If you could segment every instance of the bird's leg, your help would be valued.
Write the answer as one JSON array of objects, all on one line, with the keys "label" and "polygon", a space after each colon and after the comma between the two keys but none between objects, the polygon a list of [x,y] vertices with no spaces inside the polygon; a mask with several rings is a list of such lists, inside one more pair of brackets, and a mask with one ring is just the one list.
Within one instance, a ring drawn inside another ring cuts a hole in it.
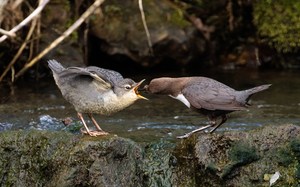
[{"label": "bird's leg", "polygon": [[98,125],[97,121],[93,118],[92,114],[89,113],[88,115],[89,117],[90,118],[97,129],[99,131],[103,131],[99,125]]},{"label": "bird's leg", "polygon": [[227,118],[227,116],[226,115],[222,115],[222,121],[215,127],[209,132],[212,133],[219,127],[224,123],[226,122]]},{"label": "bird's leg", "polygon": [[194,133],[205,130],[206,129],[213,126],[214,125],[210,124],[209,125],[196,129],[190,132],[185,134],[186,135],[178,136],[176,137],[179,139],[187,138]]},{"label": "bird's leg", "polygon": [[98,125],[97,121],[93,118],[92,114],[89,113],[88,115],[89,117],[90,118],[97,129],[97,131],[93,131],[94,134],[99,135],[105,135],[110,134],[102,130],[100,126]]},{"label": "bird's leg", "polygon": [[79,118],[83,124],[86,130],[86,132],[82,131],[81,132],[89,134],[91,136],[97,136],[92,133],[91,132],[88,128],[83,118],[82,114],[78,112],[77,114]]},{"label": "bird's leg", "polygon": [[[101,130],[102,131],[93,131],[89,130],[85,122],[81,113],[78,113],[78,116],[82,122],[86,130],[81,130],[81,132],[85,134],[90,134],[88,135],[92,136],[107,135],[108,133]],[[94,120],[91,118],[93,122],[96,121]],[[101,129],[100,126],[99,128]]]}]

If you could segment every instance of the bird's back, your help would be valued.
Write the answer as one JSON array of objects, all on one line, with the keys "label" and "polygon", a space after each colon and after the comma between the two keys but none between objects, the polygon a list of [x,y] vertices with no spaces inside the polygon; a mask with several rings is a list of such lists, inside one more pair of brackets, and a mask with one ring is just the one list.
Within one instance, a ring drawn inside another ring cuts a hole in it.
[{"label": "bird's back", "polygon": [[210,110],[222,110],[227,111],[244,110],[248,105],[248,101],[252,95],[256,93],[267,89],[271,85],[264,85],[256,87],[246,90],[242,91],[238,91],[220,82],[210,78],[204,77],[183,77],[179,78],[172,78],[168,81],[171,81],[170,88],[167,90],[171,90],[174,88],[178,90],[177,86],[180,85],[181,89],[180,89],[185,98],[187,99],[194,108]]},{"label": "bird's back", "polygon": [[210,78],[202,77],[191,77],[189,82],[185,86],[182,91],[184,95],[189,101],[194,108],[210,110],[229,110],[227,111],[236,110],[240,110],[244,109],[243,103],[236,100],[236,96],[238,95],[238,92],[232,88],[222,83],[217,81]]}]

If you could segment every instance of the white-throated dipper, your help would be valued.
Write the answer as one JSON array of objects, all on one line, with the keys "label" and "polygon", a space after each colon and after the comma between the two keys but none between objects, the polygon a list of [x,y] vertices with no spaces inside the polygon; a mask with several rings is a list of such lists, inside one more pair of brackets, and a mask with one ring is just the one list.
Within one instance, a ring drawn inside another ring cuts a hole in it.
[{"label": "white-throated dipper", "polygon": [[[151,80],[150,84],[145,86],[144,89],[150,93],[157,94],[167,95],[184,103],[187,107],[192,109],[207,116],[209,120],[209,125],[199,128],[188,133],[182,136],[178,136],[177,138],[186,138],[195,132],[202,131],[208,128],[213,127],[211,133],[215,131],[221,125],[226,122],[227,118],[226,114],[235,111],[242,110],[246,109],[249,104],[248,102],[251,96],[256,93],[268,89],[272,84],[268,84],[241,91],[237,91],[224,84],[210,78],[202,77],[187,77],[175,78],[163,77]],[[219,116],[223,119],[221,121],[218,125],[216,122]]]},{"label": "white-throated dipper", "polygon": [[[114,71],[92,66],[82,68],[80,67],[74,67],[64,68],[60,63],[55,60],[48,60],[48,67],[52,70],[54,79],[64,98],[74,106],[77,113],[85,128],[86,129],[81,131],[91,136],[104,135],[109,134],[102,130],[93,117],[92,114],[96,114],[109,115],[119,111],[129,106],[139,99],[147,99],[139,94],[138,89],[141,84],[144,80],[136,83],[131,79],[127,78],[124,79],[120,73]],[[87,114],[92,121],[96,128],[95,132],[90,130],[84,120],[82,114]]]}]

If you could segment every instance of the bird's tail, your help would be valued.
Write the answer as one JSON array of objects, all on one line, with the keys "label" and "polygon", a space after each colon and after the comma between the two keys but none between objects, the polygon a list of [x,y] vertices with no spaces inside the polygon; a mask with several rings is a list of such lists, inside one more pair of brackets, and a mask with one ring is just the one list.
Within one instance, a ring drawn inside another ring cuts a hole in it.
[{"label": "bird's tail", "polygon": [[243,96],[242,97],[245,102],[246,100],[245,104],[248,106],[251,105],[247,102],[249,101],[251,96],[256,93],[267,89],[272,85],[270,84],[267,84],[259,86],[246,90],[242,91],[245,93],[241,95]]},{"label": "bird's tail", "polygon": [[271,85],[272,84],[267,84],[259,86],[246,90],[244,91],[247,92],[249,95],[250,96],[258,92],[268,89]]},{"label": "bird's tail", "polygon": [[48,63],[49,68],[55,73],[59,73],[64,70],[66,69],[57,61],[53,59],[54,60],[49,60]]}]

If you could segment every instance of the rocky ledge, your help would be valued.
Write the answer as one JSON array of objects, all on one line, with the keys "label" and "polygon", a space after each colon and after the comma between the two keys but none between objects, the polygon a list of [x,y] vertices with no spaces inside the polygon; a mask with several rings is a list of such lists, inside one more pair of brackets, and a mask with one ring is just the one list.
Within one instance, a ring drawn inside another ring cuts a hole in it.
[{"label": "rocky ledge", "polygon": [[270,186],[270,180],[275,172],[279,172],[280,176],[273,186],[297,186],[300,181],[300,127],[293,125],[284,125],[280,126],[269,126],[251,131],[247,132],[228,132],[221,134],[212,134],[214,135],[204,134],[195,136],[187,140],[180,142],[175,150],[175,154],[178,160],[178,164],[176,168],[176,173],[179,179],[176,183],[180,186],[239,186],[243,187],[248,186]]},{"label": "rocky ledge", "polygon": [[33,131],[8,131],[0,133],[0,186],[7,186],[269,186],[270,180],[275,172],[279,172],[280,176],[272,186],[298,186],[300,178],[300,127],[293,125],[284,125],[280,126],[270,126],[247,132],[228,132],[220,134],[197,134],[186,140],[181,140],[176,144],[164,142],[143,146],[131,140],[115,136],[99,137],[90,137],[70,134],[65,132]]}]

